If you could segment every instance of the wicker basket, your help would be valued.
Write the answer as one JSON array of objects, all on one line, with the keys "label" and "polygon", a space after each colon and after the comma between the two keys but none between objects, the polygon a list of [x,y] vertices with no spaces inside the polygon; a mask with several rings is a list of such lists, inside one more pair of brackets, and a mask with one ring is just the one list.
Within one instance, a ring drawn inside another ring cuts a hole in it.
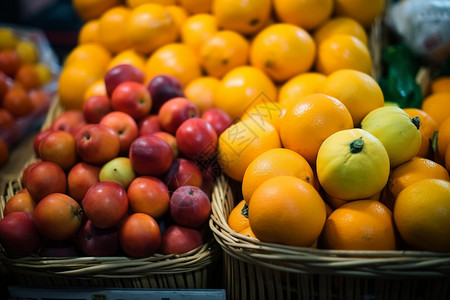
[{"label": "wicker basket", "polygon": [[287,246],[263,242],[234,232],[227,224],[228,215],[241,198],[239,183],[222,176],[218,180],[212,195],[212,211],[210,226],[217,241],[223,250],[225,285],[229,299],[378,299],[450,299],[450,253],[437,253],[421,251],[339,251]]},{"label": "wicker basket", "polygon": [[[181,289],[196,289],[219,288],[217,284],[221,282],[221,272],[216,271],[221,267],[220,260],[221,253],[220,248],[212,236],[208,242],[187,253],[179,255],[166,255],[156,254],[147,258],[137,259],[123,256],[111,257],[80,257],[60,258],[33,256],[18,258],[9,256],[0,245],[0,260],[7,272],[14,276],[10,281],[15,284],[28,286],[51,287],[83,287],[136,288]],[[3,209],[8,199],[17,193],[23,188],[21,180],[22,170],[15,178],[7,181],[2,188],[0,196],[0,218],[3,218]],[[65,110],[56,98],[52,103],[41,129],[48,128],[54,119]],[[37,159],[32,151],[33,155],[29,160],[27,165]]]}]

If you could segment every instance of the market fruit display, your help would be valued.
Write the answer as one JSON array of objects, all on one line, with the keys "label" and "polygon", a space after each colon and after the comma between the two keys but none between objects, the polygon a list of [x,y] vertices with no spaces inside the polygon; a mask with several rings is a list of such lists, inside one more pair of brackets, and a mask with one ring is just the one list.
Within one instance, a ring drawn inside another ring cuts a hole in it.
[{"label": "market fruit display", "polygon": [[[77,231],[79,237],[95,229],[108,230],[109,242],[118,245],[116,253],[136,257],[189,251],[204,241],[204,230],[211,211],[210,199],[215,177],[221,175],[238,184],[243,197],[237,199],[227,218],[230,227],[238,236],[292,246],[342,250],[418,250],[447,251],[446,230],[433,230],[430,219],[433,212],[447,207],[446,189],[448,184],[450,127],[445,121],[450,115],[445,109],[448,93],[436,83],[432,99],[425,100],[420,110],[409,110],[389,104],[372,72],[376,64],[368,30],[384,9],[381,1],[342,0],[326,1],[238,1],[234,0],[159,2],[130,0],[108,8],[86,22],[80,32],[78,45],[68,55],[59,78],[58,101],[64,111],[53,120],[50,129],[70,132],[75,138],[77,161],[63,166],[48,161],[59,168],[58,180],[84,211]],[[422,238],[414,227],[421,223],[432,238],[444,241],[427,247],[416,241]],[[30,176],[34,168],[28,167],[23,174],[24,187],[48,184],[45,178]],[[71,244],[79,255],[97,255],[93,245],[87,246],[81,237]],[[106,184],[113,192],[97,203],[92,200],[95,188]],[[433,188],[428,196],[434,200],[425,202],[407,192],[417,185],[417,192]],[[117,207],[105,220],[94,212],[108,210]],[[446,227],[450,217],[447,213],[440,220],[440,226]],[[45,156],[38,146],[34,152],[41,162]],[[46,135],[42,133],[35,143],[45,145]],[[23,207],[30,211],[37,209],[24,200]],[[145,18],[152,20],[154,27],[145,26]],[[414,174],[415,178],[406,180],[403,174]]]}]

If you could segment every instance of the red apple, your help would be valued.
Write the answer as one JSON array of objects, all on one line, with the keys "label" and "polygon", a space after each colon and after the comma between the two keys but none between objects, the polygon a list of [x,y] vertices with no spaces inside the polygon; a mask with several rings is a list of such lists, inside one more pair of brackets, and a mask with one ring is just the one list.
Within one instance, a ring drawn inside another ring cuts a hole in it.
[{"label": "red apple", "polygon": [[146,135],[136,138],[130,146],[129,156],[133,169],[140,175],[159,176],[167,172],[171,165],[173,160],[173,152],[170,145],[160,137],[152,135]]},{"label": "red apple", "polygon": [[117,255],[119,250],[118,229],[115,227],[103,228],[99,228],[93,225],[92,221],[88,219],[82,225],[76,234],[76,239],[75,237],[76,244],[83,254],[87,256],[100,257]]},{"label": "red apple", "polygon": [[200,115],[198,108],[195,104],[186,98],[182,97],[176,97],[178,98],[173,98],[165,102],[161,107],[158,114],[159,122],[162,129],[170,133],[175,134],[179,126],[187,119],[192,118],[199,117]]},{"label": "red apple", "polygon": [[119,155],[126,155],[128,154],[131,143],[137,138],[139,133],[137,124],[134,118],[128,114],[120,111],[113,111],[104,116],[101,120],[100,123],[108,126],[112,128],[119,134],[120,149]]},{"label": "red apple", "polygon": [[34,214],[34,220],[37,228],[42,235],[48,239],[59,241],[67,240],[72,237],[81,225],[83,218],[83,211],[80,206],[79,203],[69,196],[61,193],[52,193],[43,198],[36,206]]},{"label": "red apple", "polygon": [[42,257],[77,257],[79,256],[77,250],[75,246],[71,241],[67,240],[63,241],[58,241],[49,240],[45,241],[38,254]]},{"label": "red apple", "polygon": [[39,146],[41,141],[50,133],[54,131],[52,128],[47,128],[43,130],[42,130],[35,135],[33,139],[33,149],[36,156],[37,157],[39,158]]},{"label": "red apple", "polygon": [[164,180],[170,191],[175,191],[178,187],[188,185],[199,187],[203,186],[202,185],[202,172],[198,165],[194,161],[182,158],[175,159],[166,175]]},{"label": "red apple", "polygon": [[176,133],[176,137],[178,148],[183,156],[192,160],[198,160],[203,161],[208,160],[215,155],[218,139],[217,134],[211,124],[203,119],[199,118],[190,118],[182,123],[179,127]]},{"label": "red apple", "polygon": [[93,164],[103,164],[112,159],[118,156],[120,149],[120,141],[118,133],[112,128],[103,124],[88,124],[83,127],[76,136],[76,149],[82,161]]},{"label": "red apple", "polygon": [[139,212],[147,214],[155,218],[161,217],[168,211],[170,195],[167,187],[163,181],[155,177],[149,176],[141,176],[134,179],[128,187],[127,193],[130,205],[131,211],[135,213]]},{"label": "red apple", "polygon": [[232,120],[230,116],[223,110],[218,108],[210,108],[206,110],[205,110],[201,116],[201,118],[209,122],[216,132],[218,137],[219,135],[232,124]]},{"label": "red apple", "polygon": [[180,97],[184,97],[184,90],[180,80],[173,76],[168,74],[161,74],[154,77],[148,82],[147,87],[152,99],[153,105],[150,113],[157,114],[162,105],[167,101],[173,98]]},{"label": "red apple", "polygon": [[120,83],[114,90],[111,96],[111,103],[113,110],[117,111],[121,111],[128,114],[132,117],[136,119],[140,119],[149,114],[152,104],[152,100],[150,95],[148,91],[144,85],[138,82],[126,81],[127,82]]},{"label": "red apple", "polygon": [[142,71],[138,68],[130,64],[120,64],[108,70],[105,74],[104,79],[107,95],[109,98],[117,86],[123,82],[129,81],[137,82],[143,84],[145,77]]},{"label": "red apple", "polygon": [[161,233],[158,224],[154,218],[149,215],[142,213],[133,213],[122,222],[119,231],[119,241],[120,245],[126,254],[132,257],[141,258],[150,256],[157,252],[161,243]]},{"label": "red apple", "polygon": [[96,183],[99,182],[100,167],[84,162],[80,162],[73,166],[70,170],[67,176],[67,191],[68,195],[75,199],[77,202],[81,203],[81,202],[89,188]]},{"label": "red apple", "polygon": [[175,222],[180,225],[193,228],[198,228],[208,220],[210,215],[211,207],[210,201],[208,197],[200,188],[193,186],[182,186],[173,192],[171,197],[169,206],[170,214]]},{"label": "red apple", "polygon": [[43,137],[39,144],[39,156],[42,160],[47,161],[53,162],[57,164],[66,171],[70,170],[79,160],[79,159],[76,147],[75,137],[68,132],[61,130],[55,130]]},{"label": "red apple", "polygon": [[166,229],[162,235],[160,250],[159,252],[164,255],[175,254],[182,254],[194,249],[203,244],[202,236],[199,230],[194,228],[190,228],[182,226],[176,224],[172,224]]},{"label": "red apple", "polygon": [[26,183],[29,177],[28,175],[33,167],[39,164],[42,160],[38,159],[38,160],[32,162],[27,165],[26,166],[23,171],[22,174],[21,178],[22,184],[25,187],[27,183]]},{"label": "red apple", "polygon": [[35,214],[34,213],[34,210],[36,206],[36,202],[31,198],[31,196],[26,189],[22,189],[21,191],[17,193],[7,200],[7,201],[3,209],[3,216],[5,216],[13,212],[19,212],[17,211],[25,212],[31,215]]},{"label": "red apple", "polygon": [[168,132],[164,131],[158,131],[151,134],[158,136],[165,140],[171,147],[173,152],[173,155],[174,159],[178,157],[179,153],[176,137],[172,134]]},{"label": "red apple", "polygon": [[38,203],[42,199],[46,196],[52,193],[65,193],[67,188],[67,177],[63,169],[57,164],[53,162],[45,161],[39,161],[35,164],[31,165],[29,170],[25,171],[23,177],[25,179],[23,182],[24,186],[28,191],[34,201]]},{"label": "red apple", "polygon": [[78,132],[83,126],[87,124],[87,122],[82,111],[80,110],[66,110],[56,117],[52,122],[50,127],[54,130],[62,130],[66,131],[70,133],[74,136],[76,136]]},{"label": "red apple", "polygon": [[95,95],[86,99],[83,104],[82,108],[83,114],[85,118],[88,123],[99,123],[102,118],[107,114],[112,111],[112,107],[109,98],[105,95]]},{"label": "red apple", "polygon": [[96,227],[103,228],[111,227],[116,225],[126,216],[129,204],[127,194],[124,188],[116,182],[110,181],[101,181],[96,183],[87,191],[85,196],[82,201],[82,206],[86,215]]},{"label": "red apple", "polygon": [[161,127],[159,123],[159,120],[158,115],[149,115],[139,120],[138,126],[139,130],[139,136],[150,134],[156,132],[161,131]]},{"label": "red apple", "polygon": [[33,218],[30,214],[23,212],[12,212],[0,220],[0,243],[7,253],[21,257],[37,253],[42,241],[40,234],[37,229],[33,220]]}]

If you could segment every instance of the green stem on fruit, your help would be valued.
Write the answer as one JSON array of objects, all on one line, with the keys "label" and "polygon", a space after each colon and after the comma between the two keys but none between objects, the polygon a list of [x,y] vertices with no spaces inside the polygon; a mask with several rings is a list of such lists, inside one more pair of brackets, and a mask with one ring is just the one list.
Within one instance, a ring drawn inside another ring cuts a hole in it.
[{"label": "green stem on fruit", "polygon": [[411,117],[411,121],[416,127],[418,130],[420,127],[420,117],[416,116],[412,118]]},{"label": "green stem on fruit", "polygon": [[354,154],[362,151],[364,144],[364,140],[363,142],[362,137],[359,138],[354,140],[350,143],[350,152]]},{"label": "green stem on fruit", "polygon": [[242,207],[241,213],[244,217],[248,218],[248,205],[246,204],[244,204],[243,209]]}]

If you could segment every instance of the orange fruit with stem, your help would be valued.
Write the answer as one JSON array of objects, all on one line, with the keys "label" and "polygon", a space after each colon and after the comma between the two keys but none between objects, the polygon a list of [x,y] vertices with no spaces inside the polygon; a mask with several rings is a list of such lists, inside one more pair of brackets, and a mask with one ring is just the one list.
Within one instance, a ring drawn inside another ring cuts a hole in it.
[{"label": "orange fruit with stem", "polygon": [[250,226],[253,232],[258,239],[265,242],[269,242],[278,243],[286,245],[309,247],[317,240],[323,228],[326,217],[326,207],[324,202],[316,189],[311,185],[303,180],[293,176],[278,176],[267,180],[260,185],[254,192],[249,203],[248,211]]},{"label": "orange fruit with stem", "polygon": [[280,136],[283,146],[298,153],[306,159],[310,165],[315,165],[318,151],[323,141],[332,134],[341,130],[353,128],[353,121],[349,111],[342,102],[335,98],[324,94],[312,94],[299,99],[286,107],[286,111],[280,122]]},{"label": "orange fruit with stem", "polygon": [[414,249],[429,251],[448,252],[450,249],[450,182],[446,180],[436,179],[424,179],[410,185],[400,192],[396,200],[393,213],[395,224],[401,237],[408,245]]},{"label": "orange fruit with stem", "polygon": [[439,128],[435,120],[428,114],[424,111],[420,109],[416,108],[404,108],[404,111],[412,118],[416,116],[420,117],[420,125],[419,129],[422,137],[421,145],[419,151],[415,156],[432,159],[434,155],[433,154],[432,142],[435,132],[437,132]]},{"label": "orange fruit with stem", "polygon": [[358,200],[346,203],[334,210],[326,220],[321,237],[321,243],[325,249],[340,250],[366,250],[370,251],[383,250],[396,250],[396,241],[393,217],[391,212],[385,205],[378,201],[372,200]]},{"label": "orange fruit with stem", "polygon": [[242,200],[233,208],[228,217],[227,222],[231,229],[238,233],[245,229],[249,227],[248,212],[247,213],[248,208],[245,201],[243,200]]}]

